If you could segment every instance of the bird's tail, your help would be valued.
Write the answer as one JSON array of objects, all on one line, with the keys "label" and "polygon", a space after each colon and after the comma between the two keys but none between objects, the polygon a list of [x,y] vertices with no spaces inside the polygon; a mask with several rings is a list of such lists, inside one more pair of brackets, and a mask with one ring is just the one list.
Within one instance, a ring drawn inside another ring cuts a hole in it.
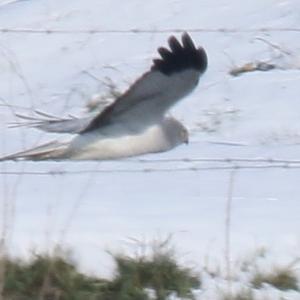
[{"label": "bird's tail", "polygon": [[34,161],[41,160],[58,160],[66,158],[66,155],[69,143],[65,142],[53,141],[50,142],[42,145],[31,149],[16,153],[2,157],[0,157],[0,161],[13,160],[30,160]]}]

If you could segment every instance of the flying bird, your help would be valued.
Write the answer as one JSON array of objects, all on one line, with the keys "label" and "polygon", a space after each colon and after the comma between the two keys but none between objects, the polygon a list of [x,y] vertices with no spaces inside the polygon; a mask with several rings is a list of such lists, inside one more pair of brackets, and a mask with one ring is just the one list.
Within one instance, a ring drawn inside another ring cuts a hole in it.
[{"label": "flying bird", "polygon": [[205,51],[202,47],[196,48],[188,33],[183,33],[180,41],[173,36],[168,39],[169,49],[164,47],[157,48],[160,58],[154,59],[151,68],[131,85],[129,89],[97,115],[80,119],[75,118],[67,119],[52,119],[37,123],[35,127],[48,132],[67,133],[77,134],[69,141],[53,141],[35,148],[0,158],[0,160],[16,160],[20,159],[29,160],[103,160],[123,158],[151,153],[168,151],[181,144],[188,142],[188,130],[175,118],[167,116],[168,110],[175,104],[194,90],[198,83],[200,76],[207,70],[207,56]]}]

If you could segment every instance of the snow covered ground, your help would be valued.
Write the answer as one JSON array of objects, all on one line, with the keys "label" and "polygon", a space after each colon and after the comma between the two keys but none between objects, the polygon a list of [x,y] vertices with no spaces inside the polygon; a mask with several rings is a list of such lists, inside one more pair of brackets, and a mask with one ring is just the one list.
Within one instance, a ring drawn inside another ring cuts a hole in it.
[{"label": "snow covered ground", "polygon": [[[30,128],[7,128],[8,124],[16,121],[15,112],[30,114],[36,109],[57,115],[84,114],[85,103],[94,95],[107,93],[105,78],[110,78],[121,91],[149,68],[158,47],[164,45],[174,29],[189,29],[194,41],[205,48],[209,57],[209,67],[195,92],[174,108],[172,114],[184,122],[191,131],[191,143],[167,153],[143,156],[147,163],[139,158],[113,162],[2,162],[0,166],[1,178],[0,186],[3,221],[2,227],[6,226],[11,253],[25,256],[31,248],[48,249],[58,242],[73,249],[84,270],[108,275],[113,268],[106,250],[128,249],[128,238],[149,240],[171,234],[183,258],[203,265],[205,256],[224,264],[226,206],[228,202],[229,186],[232,170],[225,167],[235,165],[248,167],[234,171],[230,247],[233,260],[262,246],[271,249],[277,262],[287,263],[299,255],[300,241],[299,166],[298,162],[269,169],[275,163],[252,160],[265,159],[300,160],[300,104],[299,100],[300,60],[299,31],[279,29],[300,28],[300,2],[296,0],[268,0],[242,1],[174,0],[152,1],[84,0],[63,1],[53,0],[24,0],[20,1],[0,1],[0,115],[1,155],[15,152],[55,138],[56,134],[46,134]],[[245,73],[236,78],[228,73],[233,67],[256,61],[268,61],[281,67],[270,71]],[[250,159],[250,162],[195,161],[199,159],[230,159]],[[8,33],[5,29],[21,29]],[[132,32],[133,28],[147,32]],[[91,34],[90,30],[104,31]],[[217,29],[230,29],[224,33]],[[32,29],[25,34],[22,29]],[[267,168],[252,168],[263,165]]]}]

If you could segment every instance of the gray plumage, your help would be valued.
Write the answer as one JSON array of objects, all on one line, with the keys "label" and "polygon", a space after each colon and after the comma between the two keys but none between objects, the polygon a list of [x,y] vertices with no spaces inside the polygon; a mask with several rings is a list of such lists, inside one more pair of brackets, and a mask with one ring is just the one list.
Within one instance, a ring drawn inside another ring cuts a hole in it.
[{"label": "gray plumage", "polygon": [[2,159],[21,159],[38,160],[51,159],[55,160],[64,159],[72,159],[76,160],[87,159],[96,160],[113,159],[166,151],[186,142],[188,138],[188,133],[185,127],[178,121],[173,118],[166,117],[166,114],[171,107],[188,94],[197,86],[200,77],[205,71],[207,67],[207,57],[203,48],[196,48],[189,35],[185,32],[182,36],[182,45],[173,35],[169,39],[170,50],[166,48],[158,48],[161,59],[154,59],[151,69],[137,80],[128,90],[102,111],[95,116],[91,116],[80,119],[75,118],[63,119],[50,118],[45,120],[31,118],[31,125],[45,131],[61,133],[67,133],[78,134],[71,141],[65,142],[55,141],[30,150],[7,156]]}]

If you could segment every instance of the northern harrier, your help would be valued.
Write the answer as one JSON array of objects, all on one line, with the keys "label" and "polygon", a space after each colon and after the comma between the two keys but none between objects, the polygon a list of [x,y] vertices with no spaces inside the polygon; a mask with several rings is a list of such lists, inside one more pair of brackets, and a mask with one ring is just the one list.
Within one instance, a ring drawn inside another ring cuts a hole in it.
[{"label": "northern harrier", "polygon": [[166,116],[169,109],[176,103],[195,89],[201,76],[207,68],[207,56],[205,51],[202,47],[196,48],[190,36],[185,32],[181,39],[181,44],[173,35],[168,39],[169,49],[163,47],[157,48],[161,58],[154,59],[150,70],[143,75],[123,94],[96,116],[90,118],[62,120],[50,120],[43,122],[36,127],[49,132],[72,133],[77,135],[70,141],[66,142],[54,141],[32,149],[4,157],[0,160],[14,160],[18,159],[33,160],[101,160],[122,158],[150,153],[167,151],[179,145],[188,141],[188,133],[185,127],[176,119]]}]

